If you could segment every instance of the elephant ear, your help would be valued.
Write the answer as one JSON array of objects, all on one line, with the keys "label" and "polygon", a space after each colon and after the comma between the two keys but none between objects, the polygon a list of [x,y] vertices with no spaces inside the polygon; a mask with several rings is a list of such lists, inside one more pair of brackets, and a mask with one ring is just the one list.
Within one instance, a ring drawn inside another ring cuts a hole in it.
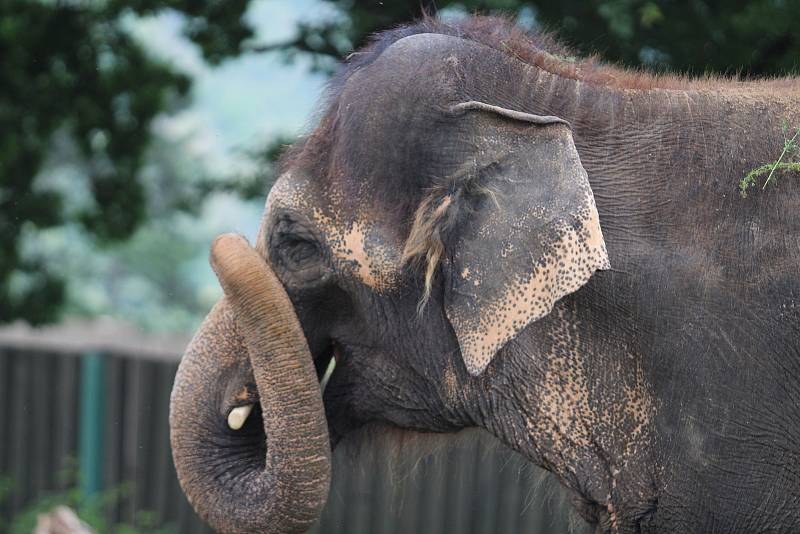
[{"label": "elephant ear", "polygon": [[442,203],[448,209],[470,208],[449,217],[459,219],[448,242],[443,262],[445,312],[456,334],[467,369],[473,375],[480,374],[500,348],[530,324],[548,314],[557,300],[583,286],[595,271],[610,266],[591,187],[573,141],[569,124],[558,117],[533,115],[473,101],[456,105],[452,109],[461,121],[468,121],[466,132],[475,132],[462,176],[449,186],[451,193]]}]

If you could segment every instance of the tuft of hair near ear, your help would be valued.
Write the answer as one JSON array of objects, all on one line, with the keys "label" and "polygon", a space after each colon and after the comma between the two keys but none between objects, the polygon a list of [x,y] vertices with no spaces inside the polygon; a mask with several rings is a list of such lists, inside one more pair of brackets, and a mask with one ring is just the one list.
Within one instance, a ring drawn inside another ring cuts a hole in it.
[{"label": "tuft of hair near ear", "polygon": [[416,311],[421,314],[430,297],[433,279],[436,270],[445,250],[442,234],[448,214],[448,209],[451,205],[453,200],[452,195],[448,194],[440,198],[430,196],[423,200],[416,212],[414,222],[404,248],[402,259],[403,263],[412,262],[425,263],[424,290]]},{"label": "tuft of hair near ear", "polygon": [[420,316],[430,298],[433,280],[437,268],[445,252],[445,237],[453,228],[462,212],[472,210],[463,202],[469,198],[488,197],[499,210],[500,205],[495,191],[481,182],[482,175],[475,161],[470,161],[455,173],[434,186],[418,208],[402,256],[402,263],[415,263],[420,266],[425,265],[424,287],[423,294],[417,307],[417,311]]}]

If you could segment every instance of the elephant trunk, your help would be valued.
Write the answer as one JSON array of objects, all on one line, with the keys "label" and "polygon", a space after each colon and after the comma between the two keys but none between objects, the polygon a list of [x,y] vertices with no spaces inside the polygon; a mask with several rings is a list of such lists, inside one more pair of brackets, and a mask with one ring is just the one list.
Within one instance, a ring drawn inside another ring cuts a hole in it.
[{"label": "elephant trunk", "polygon": [[[303,533],[318,518],[327,498],[330,476],[330,449],[328,431],[317,377],[307,343],[290,301],[278,279],[261,257],[240,236],[226,235],[217,239],[212,247],[211,262],[226,295],[209,315],[188,348],[179,368],[171,400],[170,420],[173,455],[182,488],[197,512],[219,532]],[[257,424],[259,408],[250,416],[248,424],[237,430],[229,429],[225,404],[226,386],[230,382],[240,350],[247,352],[258,392],[263,428]]]}]

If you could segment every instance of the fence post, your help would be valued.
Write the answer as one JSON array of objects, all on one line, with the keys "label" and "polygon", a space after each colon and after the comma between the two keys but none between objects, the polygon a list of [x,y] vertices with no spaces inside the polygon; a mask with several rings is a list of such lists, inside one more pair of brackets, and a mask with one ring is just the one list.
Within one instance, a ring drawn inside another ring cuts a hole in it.
[{"label": "fence post", "polygon": [[79,428],[79,459],[81,492],[84,497],[89,497],[96,494],[102,490],[103,476],[102,468],[103,464],[104,407],[105,403],[104,380],[105,359],[100,352],[88,352],[83,355],[81,360],[80,419]]}]

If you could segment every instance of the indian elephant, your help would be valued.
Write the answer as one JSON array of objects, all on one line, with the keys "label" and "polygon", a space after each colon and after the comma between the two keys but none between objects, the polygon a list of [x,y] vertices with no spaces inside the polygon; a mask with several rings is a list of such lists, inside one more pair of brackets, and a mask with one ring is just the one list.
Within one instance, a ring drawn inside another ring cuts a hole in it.
[{"label": "indian elephant", "polygon": [[[471,17],[448,23],[427,20],[381,34],[347,61],[330,83],[317,126],[284,154],[279,177],[268,195],[260,232],[252,249],[241,236],[223,235],[212,246],[211,261],[226,294],[205,320],[183,357],[171,397],[171,441],[180,481],[191,503],[211,525],[223,532],[300,532],[315,522],[327,497],[332,446],[368,421],[438,434],[478,426],[554,475],[571,493],[579,513],[600,532],[800,532],[800,185],[791,177],[742,199],[737,183],[749,170],[779,157],[783,146],[781,123],[800,127],[800,83],[796,78],[746,82],[707,78],[698,80],[628,71],[575,57],[547,36],[526,33],[499,19]],[[336,365],[324,389],[318,384],[333,358]]]}]

